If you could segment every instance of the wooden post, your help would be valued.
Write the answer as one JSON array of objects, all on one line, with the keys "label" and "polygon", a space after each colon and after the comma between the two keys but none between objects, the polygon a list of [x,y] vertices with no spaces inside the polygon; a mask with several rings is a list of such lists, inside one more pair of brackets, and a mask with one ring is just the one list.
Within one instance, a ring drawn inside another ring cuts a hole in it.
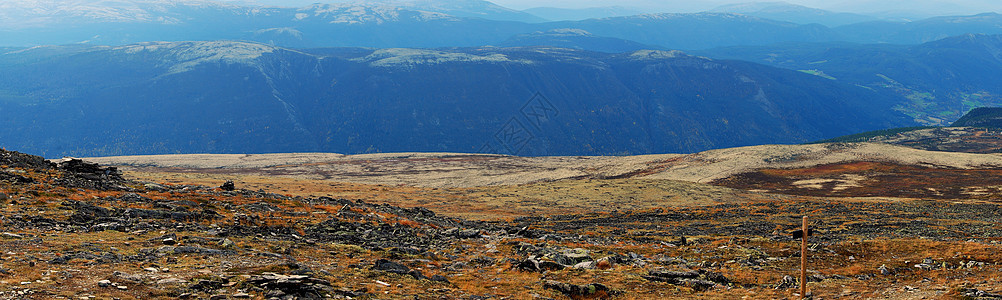
[{"label": "wooden post", "polygon": [[804,215],[803,220],[802,229],[803,235],[802,233],[801,266],[801,272],[800,276],[801,288],[801,298],[803,299],[807,297],[806,265],[807,263],[807,240],[809,231],[808,230],[808,217]]}]

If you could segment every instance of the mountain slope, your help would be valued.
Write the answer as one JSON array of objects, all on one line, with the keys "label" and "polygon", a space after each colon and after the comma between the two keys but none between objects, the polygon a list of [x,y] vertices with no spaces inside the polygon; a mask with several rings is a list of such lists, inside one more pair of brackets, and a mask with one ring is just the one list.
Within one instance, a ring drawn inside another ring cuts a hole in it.
[{"label": "mountain slope", "polygon": [[908,100],[898,104],[897,109],[910,115],[926,125],[947,125],[971,109],[978,107],[1002,105],[1002,77],[997,76],[1002,70],[1002,35],[964,35],[914,46],[838,44],[794,44],[760,47],[735,47],[702,51],[698,54],[717,58],[740,59],[826,76],[845,83],[865,86],[884,93],[901,95]]},{"label": "mountain slope", "polygon": [[906,126],[913,123],[889,109],[895,100],[863,89],[804,74],[750,63],[708,60],[676,52],[650,51],[610,54],[541,47],[526,48],[416,49],[319,49],[306,52],[244,42],[177,42],[87,48],[68,53],[40,48],[0,55],[0,110],[5,116],[0,136],[7,148],[26,149],[52,157],[166,153],[334,152],[351,153],[418,151],[445,152],[487,152],[529,155],[590,155],[681,152],[766,143],[796,143],[881,128]]}]

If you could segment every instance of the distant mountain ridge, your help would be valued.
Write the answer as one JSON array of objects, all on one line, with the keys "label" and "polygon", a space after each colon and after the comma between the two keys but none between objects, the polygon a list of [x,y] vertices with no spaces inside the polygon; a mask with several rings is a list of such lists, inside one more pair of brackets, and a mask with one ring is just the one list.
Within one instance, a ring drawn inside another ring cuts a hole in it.
[{"label": "distant mountain ridge", "polygon": [[969,33],[1002,34],[1002,19],[994,14],[940,18],[911,22],[866,22],[832,28],[817,24],[800,24],[732,13],[705,12],[699,13],[665,13],[542,23],[528,14],[507,9],[482,0],[393,0],[357,3],[319,4],[303,7],[244,6],[228,3],[204,0],[169,1],[165,0],[79,0],[63,6],[54,0],[32,1],[13,0],[0,2],[0,46],[29,46],[63,44],[121,45],[147,41],[246,40],[298,48],[337,47],[413,48],[454,47],[472,47],[497,44],[516,36],[565,28],[586,30],[597,36],[623,40],[670,49],[688,50],[741,45],[764,45],[793,42],[921,43],[953,35]]},{"label": "distant mountain ridge", "polygon": [[526,155],[599,155],[682,152],[768,143],[796,143],[868,130],[911,125],[911,121],[889,108],[896,100],[864,89],[805,74],[749,63],[705,59],[673,51],[648,50],[611,54],[547,47],[508,48],[390,49],[337,48],[297,50],[256,43],[219,41],[215,42],[154,42],[111,47],[46,47],[18,50],[0,55],[0,110],[6,117],[0,121],[0,137],[5,147],[40,153],[49,157],[173,153],[235,153],[314,152],[361,153],[413,151],[436,152],[487,152]]},{"label": "distant mountain ridge", "polygon": [[831,27],[878,20],[878,18],[870,16],[851,13],[843,13],[835,12],[782,2],[750,2],[748,3],[728,4],[709,11],[714,12],[721,12],[736,13],[768,19],[791,22],[801,24],[807,24],[816,23]]}]

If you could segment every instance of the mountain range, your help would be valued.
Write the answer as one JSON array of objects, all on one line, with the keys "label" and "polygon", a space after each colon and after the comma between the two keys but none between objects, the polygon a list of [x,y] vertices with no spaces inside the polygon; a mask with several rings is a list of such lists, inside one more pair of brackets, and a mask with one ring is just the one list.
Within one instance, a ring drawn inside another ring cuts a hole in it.
[{"label": "mountain range", "polygon": [[416,151],[441,152],[486,152],[528,155],[589,155],[691,152],[715,148],[772,143],[796,143],[876,129],[912,125],[912,121],[891,108],[897,99],[862,88],[798,72],[738,61],[717,61],[673,51],[645,50],[616,54],[548,47],[421,49],[330,48],[297,50],[256,43],[222,42],[158,42],[108,47],[65,46],[28,48],[0,54],[0,110],[5,116],[0,136],[7,147],[30,150],[51,157],[170,153],[261,153],[282,151],[356,153]]},{"label": "mountain range", "polygon": [[[992,13],[970,16],[943,17],[911,22],[876,21],[833,27],[816,24],[797,24],[806,21],[787,18],[780,15],[808,10],[823,23],[834,25],[850,22],[844,15],[801,7],[782,6],[778,16],[766,8],[755,10],[738,7],[722,8],[721,11],[741,11],[749,15],[728,12],[664,13],[570,21],[546,22],[527,13],[506,9],[485,1],[387,1],[351,3],[319,4],[302,7],[254,6],[204,0],[167,1],[163,0],[125,0],[121,1],[83,0],[70,2],[51,0],[39,1],[13,0],[0,3],[0,46],[28,46],[82,43],[102,45],[121,45],[149,41],[224,40],[244,40],[298,48],[335,47],[472,47],[498,44],[515,36],[565,28],[585,30],[598,36],[626,40],[671,49],[687,50],[742,45],[765,45],[787,42],[920,43],[967,33],[1002,34],[1002,16]],[[780,21],[761,17],[776,17]]]}]

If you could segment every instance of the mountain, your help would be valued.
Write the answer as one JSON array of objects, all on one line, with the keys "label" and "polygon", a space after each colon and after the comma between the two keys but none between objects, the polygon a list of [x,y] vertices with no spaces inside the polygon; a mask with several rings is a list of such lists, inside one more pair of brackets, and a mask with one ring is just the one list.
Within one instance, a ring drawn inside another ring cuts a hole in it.
[{"label": "mountain", "polygon": [[832,28],[837,32],[845,37],[846,41],[866,43],[916,44],[930,42],[952,36],[967,34],[1002,34],[1002,15],[995,13],[983,13],[978,15],[937,17],[909,22],[874,21],[848,25]]},{"label": "mountain", "polygon": [[906,100],[897,104],[896,109],[906,113],[925,125],[948,125],[970,110],[977,107],[1002,105],[1002,77],[998,76],[1002,71],[1002,35],[969,34],[944,39],[919,45],[855,44],[838,43],[818,44],[792,44],[758,47],[731,47],[697,52],[698,54],[721,59],[741,59],[811,73],[845,83],[863,86],[884,93],[902,95]]},{"label": "mountain", "polygon": [[511,21],[533,23],[538,23],[547,21],[547,19],[534,15],[528,12],[519,11],[500,6],[489,1],[477,0],[385,0],[374,2],[386,5],[400,7],[415,10],[437,12],[459,17],[470,18],[477,18],[501,21]]},{"label": "mountain", "polygon": [[241,0],[237,1],[221,0],[235,4],[247,6],[302,7],[306,7],[318,4],[351,4],[361,6],[370,6],[375,5],[396,7],[411,10],[434,12],[467,18],[478,18],[501,21],[512,21],[532,23],[547,21],[545,19],[526,12],[510,9],[488,1],[478,0],[375,0],[353,1],[319,0]]},{"label": "mountain", "polygon": [[711,12],[732,13],[737,13],[762,18],[789,22],[801,24],[809,24],[816,23],[831,27],[871,21],[876,21],[877,18],[869,16],[851,13],[843,13],[835,12],[782,2],[753,2],[749,3],[728,4],[711,10]]},{"label": "mountain", "polygon": [[536,24],[460,17],[446,14],[370,3],[360,4],[318,4],[301,8],[241,6],[209,1],[124,0],[120,1],[82,0],[61,6],[49,3],[20,0],[1,4],[6,13],[0,23],[0,46],[29,46],[78,43],[116,45],[150,41],[218,40],[246,40],[299,48],[330,47],[372,47],[381,48],[404,47],[463,47],[489,45],[518,35],[564,28],[579,28],[600,36],[623,39],[673,49],[698,49],[734,45],[760,45],[788,41],[811,42],[839,40],[839,36],[833,31],[820,25],[801,25],[732,14],[710,13],[682,14],[661,14]]},{"label": "mountain", "polygon": [[890,109],[894,100],[865,89],[793,71],[742,62],[712,60],[670,51],[641,51],[613,54],[544,47],[515,48],[393,49],[318,49],[301,51],[254,43],[222,42],[162,42],[79,49],[40,47],[0,55],[0,110],[4,114],[0,134],[5,147],[30,150],[51,157],[167,153],[227,153],[316,152],[359,153],[413,151],[450,152],[487,152],[532,155],[593,155],[700,151],[713,148],[770,143],[796,143],[870,130],[911,125],[911,121]]},{"label": "mountain", "polygon": [[764,19],[732,13],[664,13],[567,22],[555,22],[540,24],[550,29],[565,28],[576,28],[588,31],[596,35],[630,40],[645,44],[656,45],[672,49],[703,49],[731,45],[767,45],[781,42],[800,41],[822,42],[840,40],[839,35],[825,26],[814,24],[803,25]]},{"label": "mountain", "polygon": [[553,21],[575,21],[579,20],[629,16],[645,14],[644,10],[633,8],[618,6],[609,6],[605,7],[595,7],[575,9],[565,8],[543,7],[530,8],[522,11],[539,17]]},{"label": "mountain", "polygon": [[584,30],[567,28],[569,29],[556,29],[544,32],[537,32],[526,34],[518,35],[500,43],[496,46],[507,47],[548,46],[602,52],[615,53],[630,52],[648,49],[659,49],[660,47],[641,44],[636,42],[621,39],[606,37],[598,37]]},{"label": "mountain", "polygon": [[126,0],[122,1],[82,0],[59,6],[59,1],[39,2],[18,0],[1,4],[0,9],[6,12],[0,20],[0,45],[22,46],[80,43],[118,45],[149,41],[211,40],[222,39],[250,40],[295,47],[322,46],[414,47],[455,46],[474,46],[505,39],[519,33],[532,32],[526,23],[461,18],[445,14],[377,4],[318,4],[302,8],[240,6],[212,1],[191,0],[179,1],[155,0]]}]

